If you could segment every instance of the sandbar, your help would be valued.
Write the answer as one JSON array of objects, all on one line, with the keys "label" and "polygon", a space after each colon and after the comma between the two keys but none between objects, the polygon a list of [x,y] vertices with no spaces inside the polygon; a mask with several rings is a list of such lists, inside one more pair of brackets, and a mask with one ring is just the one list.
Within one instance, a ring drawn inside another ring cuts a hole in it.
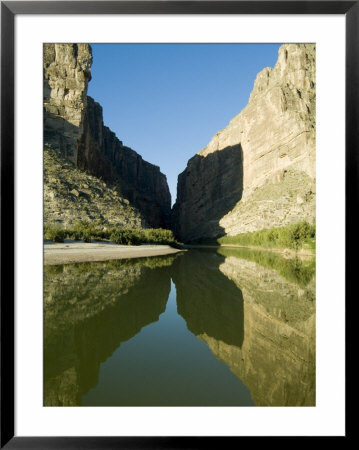
[{"label": "sandbar", "polygon": [[101,242],[87,243],[75,241],[65,240],[64,243],[55,243],[47,241],[44,242],[44,264],[48,265],[67,264],[83,262],[90,262],[105,261],[119,259],[137,258],[164,255],[176,253],[182,250],[173,248],[167,245],[162,245],[144,244],[136,246],[126,245],[118,245],[111,242]]}]

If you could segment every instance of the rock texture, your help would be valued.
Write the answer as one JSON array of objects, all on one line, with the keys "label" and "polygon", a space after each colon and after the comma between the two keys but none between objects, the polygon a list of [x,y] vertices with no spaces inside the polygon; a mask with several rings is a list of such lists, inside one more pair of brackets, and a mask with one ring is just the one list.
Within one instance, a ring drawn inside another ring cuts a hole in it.
[{"label": "rock texture", "polygon": [[300,220],[315,221],[315,46],[311,44],[287,44],[280,47],[278,60],[274,68],[266,68],[258,74],[247,106],[230,123],[227,127],[216,134],[208,145],[189,161],[187,167],[178,179],[177,200],[173,210],[172,221],[177,236],[184,241],[227,234],[234,235],[240,233],[289,224]]},{"label": "rock texture", "polygon": [[79,142],[77,166],[98,177],[117,186],[123,197],[127,198],[133,206],[137,208],[152,227],[170,228],[171,198],[165,175],[160,172],[160,168],[144,160],[140,155],[130,148],[125,146],[108,127],[104,126],[103,122],[102,107],[90,97],[87,97],[87,106],[84,121],[84,132]]},{"label": "rock texture", "polygon": [[76,164],[77,160],[77,144],[83,132],[83,125],[87,99],[86,100],[88,83],[91,78],[91,70],[92,58],[91,47],[87,44],[44,44],[43,62],[44,66],[43,90],[44,102],[44,142],[48,144],[62,155]]},{"label": "rock texture", "polygon": [[129,200],[122,197],[117,189],[94,176],[89,175],[86,171],[76,168],[73,164],[54,150],[45,148],[44,153],[44,166],[43,170],[44,178],[44,224],[65,226],[70,227],[81,221],[93,222],[98,221],[103,225],[115,225],[119,227],[140,228],[147,228],[149,226],[137,209],[131,206]]},{"label": "rock texture", "polygon": [[225,213],[233,208],[241,197],[243,188],[242,152],[240,144],[226,147],[221,151],[214,152],[206,157],[200,154],[195,155],[188,163],[187,168],[178,178],[177,193],[177,200],[172,213],[172,227],[179,239],[185,241],[205,236],[219,235],[218,224]]},{"label": "rock texture", "polygon": [[92,60],[91,47],[87,44],[44,44],[44,142],[63,156],[67,158],[77,167],[81,168],[115,186],[121,195],[130,201],[131,205],[137,208],[150,226],[168,228],[170,224],[171,199],[165,175],[161,173],[159,167],[144,161],[140,155],[122,143],[110,129],[103,124],[102,107],[87,95],[88,82],[91,78],[90,72]]}]

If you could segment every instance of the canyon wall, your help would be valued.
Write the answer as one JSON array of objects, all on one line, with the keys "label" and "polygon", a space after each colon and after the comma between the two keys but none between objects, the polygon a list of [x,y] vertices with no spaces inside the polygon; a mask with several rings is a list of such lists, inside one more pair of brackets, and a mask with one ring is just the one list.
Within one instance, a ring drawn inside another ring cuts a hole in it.
[{"label": "canyon wall", "polygon": [[136,152],[122,143],[110,129],[103,124],[102,107],[88,95],[84,121],[84,131],[78,145],[78,153],[77,166],[105,180],[113,185],[117,186],[123,197],[129,200],[131,204],[138,209],[151,226],[169,228],[170,224],[171,198],[165,175],[161,173],[159,167],[146,161]]},{"label": "canyon wall", "polygon": [[44,44],[43,51],[43,65],[44,69],[43,86],[44,126],[44,143],[48,143],[53,149],[76,164],[77,160],[77,143],[83,133],[83,122],[86,106],[86,100],[88,83],[91,78],[92,53],[89,44]]},{"label": "canyon wall", "polygon": [[119,193],[137,209],[150,226],[169,228],[171,200],[166,178],[160,171],[159,167],[144,161],[140,155],[122,143],[110,129],[103,124],[102,107],[87,95],[88,81],[92,78],[90,73],[92,61],[91,47],[87,44],[44,44],[44,142],[78,167],[116,187]]},{"label": "canyon wall", "polygon": [[278,60],[274,68],[266,68],[258,74],[247,106],[222,130],[218,132],[207,146],[190,159],[185,170],[178,178],[177,198],[172,215],[173,227],[177,236],[185,242],[203,237],[214,237],[225,234],[232,235],[296,222],[302,220],[314,222],[315,218],[315,46],[311,44],[286,44],[280,47]]},{"label": "canyon wall", "polygon": [[103,226],[111,225],[123,228],[144,228],[148,226],[146,221],[137,209],[133,207],[127,199],[123,198],[116,186],[111,186],[83,170],[78,170],[70,161],[54,150],[45,146],[43,158],[44,223],[48,225],[57,225],[67,228],[72,227],[81,221],[86,222],[100,221]]}]

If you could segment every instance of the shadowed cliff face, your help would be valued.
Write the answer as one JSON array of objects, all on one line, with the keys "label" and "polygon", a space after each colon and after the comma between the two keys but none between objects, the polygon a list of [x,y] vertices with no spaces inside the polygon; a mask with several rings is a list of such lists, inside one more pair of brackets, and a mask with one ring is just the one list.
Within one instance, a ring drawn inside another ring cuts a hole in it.
[{"label": "shadowed cliff face", "polygon": [[166,178],[160,171],[159,167],[143,160],[141,156],[131,149],[125,146],[108,127],[104,126],[101,106],[87,95],[88,82],[91,78],[90,72],[92,61],[91,47],[87,44],[44,44],[44,142],[74,163],[78,167],[107,182],[117,186],[122,196],[129,200],[133,206],[137,208],[150,226],[157,227],[170,228],[171,198]]},{"label": "shadowed cliff face", "polygon": [[131,204],[138,209],[149,224],[153,227],[169,228],[170,224],[171,198],[166,178],[160,171],[159,167],[147,162],[138,154],[130,148],[125,146],[108,127],[104,126],[103,122],[102,107],[90,97],[87,97],[87,106],[84,118],[83,133],[78,144],[78,166],[118,187],[122,195],[129,200]]},{"label": "shadowed cliff face", "polygon": [[183,241],[188,241],[205,236],[210,237],[216,237],[224,234],[224,229],[220,225],[220,219],[232,209],[242,197],[243,185],[243,160],[241,144],[224,148],[221,152],[212,153],[206,157],[197,154],[188,162],[186,170],[178,176],[177,199],[172,212],[172,227],[177,237]]},{"label": "shadowed cliff face", "polygon": [[75,125],[53,113],[45,110],[44,111],[44,144],[55,151],[68,160],[72,162],[77,159],[77,142],[82,133],[82,127]]},{"label": "shadowed cliff face", "polygon": [[135,335],[145,326],[158,320],[160,314],[164,312],[170,288],[170,278],[167,266],[172,263],[173,258],[167,257],[148,260],[130,261],[115,261],[111,263],[97,263],[46,267],[44,282],[45,289],[44,298],[44,406],[73,406],[81,404],[81,397],[98,382],[99,365],[108,358],[121,344]]}]

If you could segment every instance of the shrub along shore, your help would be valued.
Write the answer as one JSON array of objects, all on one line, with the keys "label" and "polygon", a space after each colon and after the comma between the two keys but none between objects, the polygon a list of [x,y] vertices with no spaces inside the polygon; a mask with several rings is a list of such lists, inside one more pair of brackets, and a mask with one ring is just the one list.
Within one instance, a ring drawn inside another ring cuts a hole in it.
[{"label": "shrub along shore", "polygon": [[230,236],[228,235],[211,239],[201,239],[191,242],[191,244],[211,244],[228,245],[248,247],[254,247],[266,249],[290,249],[296,251],[302,250],[315,251],[316,226],[305,221],[297,223],[291,224],[281,227],[272,228]]},{"label": "shrub along shore", "polygon": [[[122,228],[111,226],[106,227],[82,221],[69,228],[64,228],[58,225],[44,225],[44,239],[56,242],[64,242],[64,239],[81,240],[85,242],[108,240],[116,244],[127,245],[154,244],[169,245],[175,248],[182,248],[182,244],[176,241],[172,231],[167,229],[148,229]],[[281,227],[273,228],[240,234],[233,236],[228,235],[215,238],[204,238],[193,241],[189,244],[196,245],[208,245],[252,247],[266,249],[289,249],[294,251],[305,250],[314,252],[315,248],[316,226],[307,222],[301,222]]]},{"label": "shrub along shore", "polygon": [[64,228],[58,225],[44,225],[44,239],[56,242],[64,242],[64,239],[80,240],[89,243],[93,240],[99,241],[102,240],[107,240],[116,244],[127,245],[154,244],[169,245],[176,248],[181,246],[175,239],[171,230],[158,228],[159,229],[149,229],[121,228],[110,226],[104,227],[100,225],[96,225],[88,222],[82,221],[69,228]]}]

